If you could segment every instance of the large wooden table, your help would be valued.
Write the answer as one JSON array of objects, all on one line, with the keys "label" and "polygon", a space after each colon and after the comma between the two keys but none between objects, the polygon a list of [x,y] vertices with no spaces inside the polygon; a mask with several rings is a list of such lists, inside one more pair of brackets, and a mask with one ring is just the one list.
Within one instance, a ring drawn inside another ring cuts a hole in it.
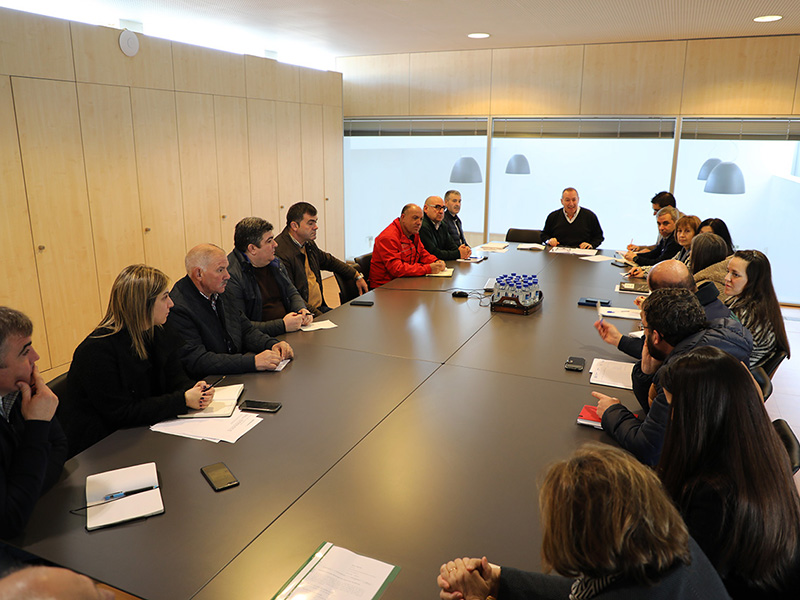
[{"label": "large wooden table", "polygon": [[[246,397],[279,400],[284,406],[232,445],[182,439],[139,428],[117,432],[68,462],[64,479],[40,500],[25,534],[13,542],[32,553],[147,599],[270,598],[323,540],[402,567],[384,597],[390,599],[435,598],[437,566],[455,556],[486,554],[495,563],[537,569],[541,539],[537,505],[537,482],[545,467],[587,441],[613,442],[602,432],[574,424],[580,407],[591,402],[588,367],[594,357],[626,361],[626,357],[601,341],[592,327],[597,311],[576,305],[581,295],[609,298],[615,306],[633,307],[633,295],[613,292],[621,268],[548,252],[517,251],[513,243],[509,251],[478,264],[456,263],[453,278],[411,278],[394,281],[368,294],[374,307],[342,306],[328,314],[338,329],[287,335],[297,357],[283,372],[242,375]],[[84,531],[85,518],[67,512],[81,504],[87,474],[150,461],[158,466],[166,512],[150,519],[92,532]],[[540,312],[527,316],[493,313],[476,298],[453,299],[452,289],[481,290],[488,277],[509,272],[537,274],[546,299]],[[215,494],[200,475],[200,466],[223,460],[241,481],[241,486]],[[563,363],[570,354],[586,357],[587,369],[581,373],[565,371]],[[629,391],[603,389],[632,407],[637,405]],[[616,323],[624,331],[635,328],[631,320]]]}]

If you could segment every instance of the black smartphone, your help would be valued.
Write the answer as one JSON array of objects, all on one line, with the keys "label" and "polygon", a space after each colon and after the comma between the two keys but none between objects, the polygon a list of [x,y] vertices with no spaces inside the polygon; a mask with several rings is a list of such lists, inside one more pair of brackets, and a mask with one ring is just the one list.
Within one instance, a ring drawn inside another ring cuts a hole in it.
[{"label": "black smartphone", "polygon": [[606,299],[602,299],[590,297],[582,297],[578,302],[578,306],[585,306],[596,307],[598,302],[599,302],[601,306],[610,306],[610,300]]},{"label": "black smartphone", "polygon": [[254,411],[275,413],[283,406],[280,402],[249,400],[245,399],[240,406],[240,409],[246,411]]},{"label": "black smartphone", "polygon": [[581,357],[571,356],[566,361],[564,366],[566,370],[583,371],[585,366],[585,359]]},{"label": "black smartphone", "polygon": [[350,302],[351,305],[356,306],[373,306],[374,302],[374,301],[369,300],[365,300],[355,299]]},{"label": "black smartphone", "polygon": [[215,491],[219,491],[233,487],[238,486],[239,482],[223,462],[212,464],[201,468],[202,474]]}]

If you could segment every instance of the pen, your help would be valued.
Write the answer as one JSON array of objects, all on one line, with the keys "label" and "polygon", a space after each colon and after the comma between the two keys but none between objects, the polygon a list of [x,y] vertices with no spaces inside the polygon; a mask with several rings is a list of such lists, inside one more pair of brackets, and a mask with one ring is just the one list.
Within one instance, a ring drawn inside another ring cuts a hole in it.
[{"label": "pen", "polygon": [[600,321],[602,322],[603,320],[603,316],[601,312],[601,304],[599,300],[598,300],[596,304],[598,316]]},{"label": "pen", "polygon": [[217,380],[210,384],[207,384],[203,391],[206,391],[216,386],[227,377],[224,375],[220,377]]},{"label": "pen", "polygon": [[121,498],[130,496],[151,490],[155,489],[159,486],[149,486],[147,487],[141,488],[134,490],[122,492],[122,491],[109,494],[104,497],[104,500],[107,501],[115,500]]}]

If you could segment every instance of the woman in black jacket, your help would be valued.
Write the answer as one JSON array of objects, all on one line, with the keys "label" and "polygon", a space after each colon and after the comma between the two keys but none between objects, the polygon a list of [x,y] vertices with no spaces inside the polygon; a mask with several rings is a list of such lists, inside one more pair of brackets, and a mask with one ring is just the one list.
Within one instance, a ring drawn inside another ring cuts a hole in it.
[{"label": "woman in black jacket", "polygon": [[143,265],[131,265],[122,271],[113,283],[106,315],[97,327],[76,349],[67,379],[67,393],[60,406],[58,415],[68,437],[70,456],[74,455],[120,428],[152,424],[187,412],[189,408],[202,409],[212,401],[214,391],[203,381],[193,383],[185,373],[178,356],[181,340],[163,328],[173,302],[169,299],[168,277],[157,269]]}]

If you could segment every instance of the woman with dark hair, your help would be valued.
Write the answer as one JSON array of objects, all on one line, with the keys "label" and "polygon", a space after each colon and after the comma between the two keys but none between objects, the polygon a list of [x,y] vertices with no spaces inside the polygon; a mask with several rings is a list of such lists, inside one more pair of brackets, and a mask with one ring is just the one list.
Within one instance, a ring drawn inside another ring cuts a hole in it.
[{"label": "woman with dark hair", "polygon": [[501,600],[590,598],[596,595],[609,599],[652,599],[727,598],[723,584],[705,556],[688,534],[684,523],[653,471],[624,451],[605,445],[586,445],[568,459],[557,463],[548,470],[541,488],[539,500],[543,532],[542,553],[544,567],[555,570],[563,576],[548,575],[492,565],[485,559],[458,558],[441,566],[438,580],[441,600]]},{"label": "woman with dark hair", "polygon": [[733,254],[734,250],[730,233],[728,227],[722,219],[716,218],[709,218],[701,221],[699,231],[702,233],[714,233],[720,236],[726,242],[728,251],[727,255]]},{"label": "woman with dark hair", "polygon": [[790,349],[780,308],[771,278],[771,268],[768,258],[762,252],[755,250],[736,251],[728,264],[724,292],[728,297],[726,303],[737,318],[749,329],[753,336],[754,346],[750,360],[750,366],[758,365],[769,357],[777,350],[782,350],[790,357]]},{"label": "woman with dark hair", "polygon": [[708,280],[714,284],[720,294],[724,293],[724,281],[727,274],[728,252],[727,245],[723,238],[713,233],[700,233],[693,238],[691,245],[689,268],[698,287]]},{"label": "woman with dark hair", "polygon": [[212,401],[214,392],[202,381],[195,383],[188,378],[178,357],[178,350],[183,342],[162,329],[173,303],[169,296],[168,277],[160,270],[144,265],[130,265],[120,273],[112,286],[106,315],[96,329],[76,348],[67,379],[67,392],[58,409],[58,416],[67,436],[71,457],[119,428],[152,424],[187,412],[189,408],[198,409],[206,407]]},{"label": "woman with dark hair", "polygon": [[672,418],[668,425],[658,470],[665,487],[678,505],[691,534],[717,569],[733,598],[797,598],[800,582],[800,498],[794,483],[787,452],[769,420],[760,391],[746,367],[724,351],[706,346],[690,351],[661,370],[661,381],[672,407]]}]

